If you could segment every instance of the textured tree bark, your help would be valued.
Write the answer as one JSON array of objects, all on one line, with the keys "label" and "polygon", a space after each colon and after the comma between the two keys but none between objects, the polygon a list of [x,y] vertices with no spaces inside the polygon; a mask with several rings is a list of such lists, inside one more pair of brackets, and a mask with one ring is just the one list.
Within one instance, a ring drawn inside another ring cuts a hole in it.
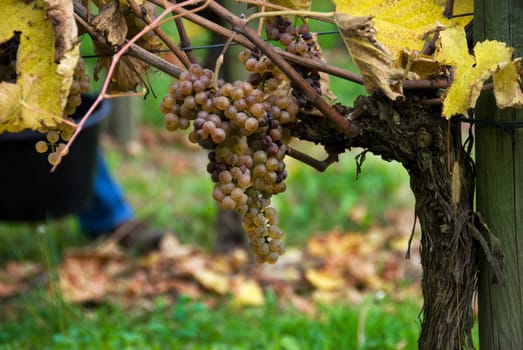
[{"label": "textured tree bark", "polygon": [[[424,350],[443,349],[473,349],[471,333],[473,323],[472,304],[479,267],[479,246],[476,238],[479,219],[473,211],[474,176],[472,163],[469,153],[462,145],[460,122],[443,120],[440,109],[428,109],[412,103],[392,103],[374,96],[360,98],[356,101],[352,115],[358,115],[362,133],[351,142],[341,136],[333,138],[334,128],[327,123],[318,129],[318,120],[309,123],[315,123],[314,130],[308,127],[307,117],[303,117],[303,138],[325,144],[327,149],[355,146],[361,147],[389,161],[394,160],[401,162],[410,175],[410,183],[416,199],[416,213],[422,228],[421,249],[421,260],[423,271],[421,284],[424,300],[421,332],[419,340],[419,348]],[[338,107],[341,115],[351,115],[344,107]]]}]

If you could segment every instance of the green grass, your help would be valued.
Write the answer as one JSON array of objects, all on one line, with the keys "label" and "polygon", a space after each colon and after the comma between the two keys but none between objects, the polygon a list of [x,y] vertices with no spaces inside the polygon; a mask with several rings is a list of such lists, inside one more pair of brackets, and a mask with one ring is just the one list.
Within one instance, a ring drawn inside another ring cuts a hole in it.
[{"label": "green grass", "polygon": [[[388,163],[374,156],[368,156],[368,160],[363,164],[362,172],[357,180],[356,173],[355,153],[348,153],[340,156],[340,162],[334,164],[321,174],[312,168],[295,161],[290,161],[286,192],[274,197],[274,204],[280,214],[282,227],[287,234],[287,239],[290,244],[300,244],[316,231],[324,231],[336,227],[346,230],[364,230],[373,224],[379,224],[384,222],[384,213],[389,208],[405,208],[413,205],[413,198],[408,189],[408,175],[398,162]],[[351,220],[351,211],[364,209],[364,215],[357,221]]]},{"label": "green grass", "polygon": [[92,310],[87,310],[71,306],[62,306],[63,319],[60,324],[50,315],[58,306],[44,302],[40,305],[22,304],[17,315],[11,315],[11,319],[0,326],[0,349],[186,349],[236,349],[291,350],[306,349],[310,350],[345,349],[415,349],[418,331],[417,316],[419,306],[413,303],[385,300],[378,303],[370,299],[357,306],[343,305],[321,307],[316,318],[308,317],[291,308],[281,308],[274,300],[261,308],[238,308],[227,306],[210,309],[204,304],[183,297],[173,304],[160,297],[155,300],[151,311],[145,312],[129,312],[108,305]]},{"label": "green grass", "polygon": [[[415,302],[400,302],[386,299],[378,302],[370,298],[358,305],[340,305],[322,307],[314,319],[291,308],[282,308],[269,292],[267,305],[257,308],[238,308],[226,303],[215,309],[210,309],[202,303],[183,298],[173,303],[162,297],[157,297],[147,311],[123,310],[111,305],[102,305],[93,309],[65,304],[56,289],[33,288],[31,292],[0,303],[0,310],[3,320],[0,326],[0,349],[249,349],[287,350],[312,349],[415,349],[419,330],[418,321],[419,305]],[[280,212],[282,225],[287,231],[288,245],[301,245],[315,230],[326,229],[336,226],[356,228],[347,215],[355,205],[370,207],[368,220],[358,224],[364,226],[381,219],[385,207],[402,205],[401,189],[405,187],[406,175],[401,173],[399,166],[371,158],[364,166],[360,180],[355,180],[354,154],[349,154],[323,174],[292,161],[289,168],[288,190],[274,201]],[[212,184],[204,170],[173,176],[169,173],[170,162],[159,163],[146,153],[136,157],[128,157],[110,149],[107,159],[140,217],[148,218],[157,225],[175,231],[183,241],[211,247],[216,207],[210,195]],[[48,279],[56,282],[56,267],[66,246],[85,244],[85,238],[80,234],[73,218],[36,225],[0,225],[0,261],[29,259],[41,262],[46,268]]]}]

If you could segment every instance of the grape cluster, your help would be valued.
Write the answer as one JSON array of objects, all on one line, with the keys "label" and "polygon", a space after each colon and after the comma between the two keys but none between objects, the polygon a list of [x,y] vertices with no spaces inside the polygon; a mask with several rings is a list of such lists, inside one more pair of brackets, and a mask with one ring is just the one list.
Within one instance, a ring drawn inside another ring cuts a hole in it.
[{"label": "grape cluster", "polygon": [[[322,54],[320,49],[315,40],[314,34],[310,30],[309,25],[305,23],[298,27],[294,26],[290,20],[279,16],[275,16],[274,20],[265,26],[265,31],[268,39],[277,41],[284,46],[286,51],[295,55],[311,59],[322,59]],[[322,95],[321,78],[320,73],[309,68],[298,64],[292,64],[293,68],[301,75],[310,86],[314,88],[319,95]],[[312,110],[313,106],[300,89],[292,89],[292,93],[299,103],[300,107],[308,111]]]},{"label": "grape cluster", "polygon": [[172,131],[179,129],[187,129],[192,125],[192,129],[188,136],[190,141],[198,144],[203,148],[209,150],[207,170],[215,184],[212,195],[221,209],[238,211],[243,217],[243,225],[248,235],[251,250],[259,263],[265,262],[274,263],[285,250],[282,242],[283,232],[279,227],[276,210],[270,206],[271,196],[285,190],[285,180],[287,176],[284,160],[291,132],[285,126],[295,121],[299,108],[289,89],[280,88],[285,85],[284,77],[266,57],[246,51],[240,54],[240,59],[246,66],[248,70],[258,75],[256,81],[217,82],[215,87],[212,71],[195,64],[191,65],[188,71],[182,73],[178,80],[169,87],[169,95],[164,97],[160,108],[164,115],[166,128]]},{"label": "grape cluster", "polygon": [[47,153],[47,159],[50,165],[57,165],[60,159],[59,154],[64,151],[67,142],[72,136],[75,130],[75,124],[73,119],[69,117],[75,112],[77,107],[82,103],[81,94],[89,92],[90,82],[89,76],[85,72],[85,66],[83,60],[80,60],[75,68],[73,75],[73,80],[70,88],[67,102],[63,112],[64,120],[53,127],[42,125],[38,128],[39,132],[46,134],[46,140],[40,140],[35,143],[35,148],[38,153]]},{"label": "grape cluster", "polygon": [[89,76],[85,72],[85,66],[84,62],[81,58],[77,64],[74,71],[73,76],[73,80],[70,88],[67,102],[63,112],[63,116],[68,116],[73,115],[77,108],[81,103],[81,94],[84,94],[88,92],[90,87],[90,80]]}]

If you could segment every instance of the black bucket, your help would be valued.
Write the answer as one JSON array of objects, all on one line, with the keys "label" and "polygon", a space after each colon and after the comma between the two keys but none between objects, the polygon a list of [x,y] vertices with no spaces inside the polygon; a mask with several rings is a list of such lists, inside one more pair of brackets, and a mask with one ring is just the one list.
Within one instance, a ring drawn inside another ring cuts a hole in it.
[{"label": "black bucket", "polygon": [[[36,141],[45,140],[45,134],[28,130],[18,133],[6,133],[0,134],[0,159],[2,170],[0,174],[0,183],[2,188],[0,196],[0,221],[15,221],[20,222],[37,221],[62,217],[82,210],[89,201],[92,189],[96,163],[96,156],[99,143],[99,137],[103,119],[109,115],[111,106],[109,100],[104,100],[89,118],[80,133],[71,146],[68,154],[62,160],[54,172],[50,172],[51,166],[47,160],[47,155],[37,153],[35,149]],[[73,116],[76,121],[83,117],[95,100],[92,96],[83,96],[81,105]]]}]

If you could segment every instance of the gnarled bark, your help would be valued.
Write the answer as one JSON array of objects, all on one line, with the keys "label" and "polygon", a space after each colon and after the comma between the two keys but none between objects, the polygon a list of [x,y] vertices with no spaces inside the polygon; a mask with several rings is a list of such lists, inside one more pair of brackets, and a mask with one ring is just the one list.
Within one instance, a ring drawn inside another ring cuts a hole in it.
[{"label": "gnarled bark", "polygon": [[302,137],[323,144],[332,149],[355,146],[363,148],[389,161],[394,160],[401,162],[410,175],[410,184],[416,200],[416,213],[421,225],[421,260],[423,271],[421,285],[424,299],[422,325],[419,345],[419,349],[463,349],[473,348],[471,334],[473,322],[472,307],[473,296],[477,283],[479,260],[478,230],[476,226],[480,219],[473,211],[474,176],[472,163],[469,155],[462,145],[460,122],[443,120],[438,109],[425,107],[409,102],[394,103],[375,96],[358,98],[352,111],[339,106],[339,110],[343,115],[357,117],[361,130],[360,135],[351,141],[342,135],[332,136],[336,129],[327,122],[318,129],[318,119],[314,120],[314,129],[308,127],[308,116],[302,116]]}]

